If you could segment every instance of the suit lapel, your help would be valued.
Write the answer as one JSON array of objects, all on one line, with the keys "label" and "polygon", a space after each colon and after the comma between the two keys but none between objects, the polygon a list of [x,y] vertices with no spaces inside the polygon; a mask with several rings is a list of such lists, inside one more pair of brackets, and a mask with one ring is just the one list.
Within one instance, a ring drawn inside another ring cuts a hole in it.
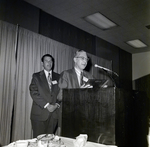
[{"label": "suit lapel", "polygon": [[73,83],[74,81],[75,87],[79,88],[80,87],[79,84],[76,72],[75,73],[75,69],[72,69],[72,79],[71,79]]},{"label": "suit lapel", "polygon": [[[57,78],[55,73],[53,71],[52,73],[52,81],[57,81]],[[53,89],[56,84],[53,84],[52,82],[52,92],[53,90]]]},{"label": "suit lapel", "polygon": [[58,80],[57,79],[57,77],[55,73],[53,71],[52,74],[52,81]]},{"label": "suit lapel", "polygon": [[[46,89],[49,91],[49,87],[45,74],[43,69],[40,73],[41,83],[45,88]],[[43,89],[44,89],[44,88],[43,87]]]}]

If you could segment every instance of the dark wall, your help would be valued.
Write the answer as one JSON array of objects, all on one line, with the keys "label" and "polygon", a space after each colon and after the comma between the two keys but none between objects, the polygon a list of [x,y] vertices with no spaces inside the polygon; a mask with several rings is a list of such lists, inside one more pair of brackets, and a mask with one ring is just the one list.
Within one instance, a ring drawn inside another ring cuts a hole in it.
[{"label": "dark wall", "polygon": [[144,96],[145,94],[148,98],[148,103],[147,101],[149,108],[148,106],[149,112],[148,110],[149,114],[148,113],[150,119],[150,75],[146,75],[146,76],[140,78],[135,80],[134,82],[133,80],[135,87],[135,91],[138,93],[142,92],[143,94],[144,92]]},{"label": "dark wall", "polygon": [[111,60],[113,65],[113,70],[119,74],[119,54],[120,48],[119,48],[116,46],[111,44],[106,41],[99,38],[96,38],[96,53],[98,56],[108,60]]},{"label": "dark wall", "polygon": [[150,116],[149,118],[150,111],[149,107],[150,105],[150,101],[148,100],[150,100],[147,95],[146,92],[142,91],[134,90],[133,92],[133,96],[134,100],[133,107],[134,108],[133,111],[133,121],[134,119],[133,124],[134,124],[133,126],[134,140],[137,140],[135,141],[134,142],[135,146],[137,146],[148,147],[148,143],[147,136],[149,134],[149,130],[150,124],[149,122],[150,118],[149,120]]},{"label": "dark wall", "polygon": [[123,50],[119,50],[119,66],[120,82],[120,87],[122,87],[124,89],[132,89],[132,55],[128,53]]},{"label": "dark wall", "polygon": [[132,89],[132,55],[129,53],[121,49],[114,45],[88,33],[69,24],[48,14],[37,8],[27,3],[22,0],[0,0],[0,20],[2,20],[16,25],[17,24],[24,28],[43,35],[58,41],[76,48],[86,50],[87,52],[105,59],[110,60],[112,61],[113,67],[113,71],[117,72],[119,75],[119,80],[115,77],[118,84],[117,85],[122,88],[128,89]]},{"label": "dark wall", "polygon": [[115,80],[117,86],[122,88],[125,89],[132,89],[132,55],[129,53],[125,51],[120,49],[120,48],[105,41],[99,38],[96,38],[96,55],[105,59],[113,61],[112,62],[112,70],[119,74],[119,81],[118,78],[114,74],[113,77]]},{"label": "dark wall", "polygon": [[22,27],[35,32],[38,33],[39,26],[39,14],[40,10],[37,8],[27,3],[22,0],[0,0],[0,20],[2,20],[13,24],[16,25],[18,24],[19,25]]},{"label": "dark wall", "polygon": [[119,56],[120,54],[119,53],[120,49],[118,47],[111,44],[106,41],[99,38],[96,38],[96,55],[105,59],[112,61],[112,70],[117,73],[118,73],[119,77],[118,77],[114,75],[112,75],[113,78],[115,82],[117,87],[120,87],[120,82],[119,78],[120,80],[119,65],[120,65]]},{"label": "dark wall", "polygon": [[90,53],[93,54],[95,54],[95,36],[92,35],[65,22],[53,16],[46,13],[41,10],[40,13],[39,29],[39,33],[43,35],[58,41],[68,45],[76,48],[85,50]]},{"label": "dark wall", "polygon": [[[143,144],[144,143],[147,144],[147,137],[150,125],[150,75],[146,75],[146,76],[140,78],[133,81],[134,89],[134,108],[135,115],[134,115],[136,122],[134,126],[136,128],[138,128],[138,133],[136,130],[135,135],[136,133],[135,139],[137,140],[141,140]],[[137,135],[140,134],[142,135]]]}]

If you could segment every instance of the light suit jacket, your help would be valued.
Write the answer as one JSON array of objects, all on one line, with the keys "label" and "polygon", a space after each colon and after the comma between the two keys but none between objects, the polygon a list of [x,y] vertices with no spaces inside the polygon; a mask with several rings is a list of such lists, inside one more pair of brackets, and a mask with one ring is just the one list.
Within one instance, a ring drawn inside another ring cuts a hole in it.
[{"label": "light suit jacket", "polygon": [[[60,76],[59,82],[59,86],[61,89],[64,88],[69,88],[67,89],[76,88],[80,88],[78,80],[77,75],[74,68],[72,69],[66,70],[61,73]],[[93,79],[93,77],[89,72],[83,71],[83,76],[87,78],[88,79]]]}]

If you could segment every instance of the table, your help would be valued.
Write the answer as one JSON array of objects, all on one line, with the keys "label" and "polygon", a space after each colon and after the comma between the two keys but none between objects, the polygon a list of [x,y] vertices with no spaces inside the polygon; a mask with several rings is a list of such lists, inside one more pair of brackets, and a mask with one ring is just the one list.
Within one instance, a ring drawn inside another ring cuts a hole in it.
[{"label": "table", "polygon": [[[83,147],[116,147],[118,146],[110,145],[106,145],[92,142],[88,141],[87,141],[86,145]],[[63,137],[60,137],[66,146],[67,147],[74,147],[73,143],[73,139],[74,141],[75,139]]]},{"label": "table", "polygon": [[[28,142],[26,143],[30,142],[34,143],[37,139],[33,138],[35,139],[22,140],[18,140],[20,141],[13,142],[5,146],[2,147],[27,147],[28,147],[28,146],[27,144],[23,144],[18,146],[16,144],[16,142],[25,142],[23,143]],[[87,141],[85,146],[83,147],[118,147],[113,145],[108,145],[100,144],[88,141]],[[63,141],[65,146],[68,147],[74,147],[73,142],[75,139],[64,137],[60,137],[62,141]],[[29,145],[29,147],[30,147],[30,145]],[[34,146],[36,147],[36,145]]]}]

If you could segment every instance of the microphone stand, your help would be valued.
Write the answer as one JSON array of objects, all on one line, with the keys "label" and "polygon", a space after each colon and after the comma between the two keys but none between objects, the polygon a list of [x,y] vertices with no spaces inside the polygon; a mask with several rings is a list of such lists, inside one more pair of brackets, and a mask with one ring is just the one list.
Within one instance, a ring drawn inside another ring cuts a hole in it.
[{"label": "microphone stand", "polygon": [[[120,76],[115,72],[111,70],[97,66],[95,66],[102,70],[106,73],[107,73],[107,74],[112,81],[115,88],[116,88],[116,83],[112,76],[112,74],[116,75],[118,77]],[[108,73],[109,73],[109,74],[108,75]],[[110,74],[111,74],[111,75],[110,76]]]},{"label": "microphone stand", "polygon": [[115,72],[111,70],[106,69],[108,70],[103,69],[104,71],[108,71],[108,72],[112,73],[118,77],[120,76]]},{"label": "microphone stand", "polygon": [[115,87],[116,87],[116,83],[112,76],[112,74],[116,75],[118,77],[120,76],[115,72],[111,70],[104,67],[98,66],[100,65],[95,64],[95,68],[96,67],[102,70],[106,73],[109,73],[107,72],[111,73],[111,77],[110,74],[107,74],[112,81],[114,86]]},{"label": "microphone stand", "polygon": [[109,73],[107,72],[111,73],[111,75],[109,74],[107,74],[110,78],[112,81],[115,88],[116,88],[116,83],[112,76],[112,74],[113,74],[117,76],[118,78],[119,76],[117,73],[110,70],[106,70],[102,68],[101,68],[105,73]]}]

